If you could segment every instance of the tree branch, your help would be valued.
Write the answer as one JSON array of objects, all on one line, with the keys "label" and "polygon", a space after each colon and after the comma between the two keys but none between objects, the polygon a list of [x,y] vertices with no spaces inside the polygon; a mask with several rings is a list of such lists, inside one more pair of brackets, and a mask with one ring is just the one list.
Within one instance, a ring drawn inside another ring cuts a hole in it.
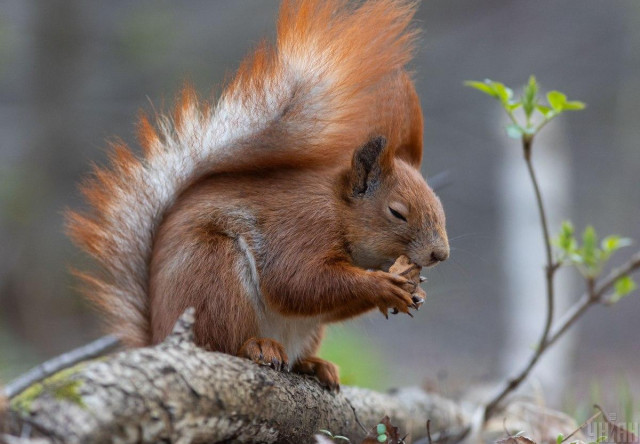
[{"label": "tree branch", "polygon": [[324,389],[312,378],[290,373],[277,372],[244,359],[200,349],[193,342],[193,310],[189,309],[178,322],[174,331],[164,342],[156,346],[123,351],[98,360],[80,364],[31,387],[12,399],[7,417],[8,435],[3,439],[11,443],[29,442],[33,439],[44,438],[43,442],[110,442],[116,439],[122,442],[227,442],[311,442],[313,434],[322,428],[346,436],[357,442],[364,436],[356,418],[368,427],[374,426],[385,414],[390,416],[393,423],[416,439],[426,435],[425,422],[430,418],[432,435],[462,437],[470,425],[470,419],[455,402],[415,389],[403,389],[388,395],[358,388],[343,387],[341,393],[333,394]]},{"label": "tree branch", "polygon": [[113,350],[119,345],[119,341],[115,336],[108,335],[100,338],[92,342],[51,359],[31,369],[8,384],[5,388],[5,394],[7,398],[12,398],[34,383],[44,379],[64,369],[72,366],[82,361],[96,358]]}]

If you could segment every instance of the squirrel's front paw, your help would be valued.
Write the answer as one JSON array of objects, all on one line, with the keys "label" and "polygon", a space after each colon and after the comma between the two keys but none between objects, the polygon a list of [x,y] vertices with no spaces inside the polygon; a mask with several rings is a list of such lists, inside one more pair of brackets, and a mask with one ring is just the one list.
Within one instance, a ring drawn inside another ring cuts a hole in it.
[{"label": "squirrel's front paw", "polygon": [[423,299],[419,298],[414,295],[419,287],[416,283],[405,277],[398,274],[394,274],[380,271],[376,271],[375,274],[377,281],[376,295],[373,302],[378,308],[384,316],[388,318],[388,312],[391,308],[393,314],[400,312],[405,313],[411,316],[410,309],[418,309]]},{"label": "squirrel's front paw", "polygon": [[283,346],[277,341],[267,338],[258,338],[254,337],[247,340],[238,351],[237,356],[249,359],[260,365],[270,366],[272,368],[279,371],[281,370],[288,371],[289,367],[288,357]]},{"label": "squirrel's front paw", "polygon": [[416,288],[412,293],[412,299],[418,310],[423,303],[426,297],[426,292],[418,284],[427,279],[420,275],[421,267],[411,262],[407,256],[401,255],[389,269],[390,273],[399,275],[404,277],[416,284]]}]

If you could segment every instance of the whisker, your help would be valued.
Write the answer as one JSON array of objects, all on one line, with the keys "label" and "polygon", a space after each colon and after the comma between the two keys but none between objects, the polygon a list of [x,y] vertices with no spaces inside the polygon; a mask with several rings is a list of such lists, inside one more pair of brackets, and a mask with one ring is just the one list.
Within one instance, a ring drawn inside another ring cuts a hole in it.
[{"label": "whisker", "polygon": [[483,235],[476,233],[466,233],[449,239],[450,242],[466,238],[472,237],[475,239],[493,239],[496,237],[488,235]]},{"label": "whisker", "polygon": [[466,233],[450,238],[449,237],[449,242],[450,242],[461,239],[477,235],[477,233]]},{"label": "whisker", "polygon": [[482,261],[482,262],[486,264],[490,263],[489,259],[474,251],[458,247],[451,247],[450,250],[453,251],[460,251],[469,254],[469,255]]}]

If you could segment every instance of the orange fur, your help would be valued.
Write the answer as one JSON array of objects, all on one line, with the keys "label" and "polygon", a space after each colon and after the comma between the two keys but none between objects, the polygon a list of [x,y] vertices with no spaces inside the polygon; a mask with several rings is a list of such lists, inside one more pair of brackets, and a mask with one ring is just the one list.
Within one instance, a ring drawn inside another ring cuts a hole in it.
[{"label": "orange fur", "polygon": [[293,369],[297,373],[315,376],[321,384],[332,390],[339,391],[339,373],[336,365],[328,361],[315,357],[308,357],[297,362]]},{"label": "orange fur", "polygon": [[137,130],[144,157],[138,160],[122,142],[113,143],[110,169],[95,168],[93,177],[81,187],[93,211],[87,214],[69,213],[69,235],[102,266],[102,274],[79,273],[88,286],[87,295],[107,314],[111,330],[131,346],[161,342],[186,307],[196,306],[195,341],[209,349],[255,357],[263,344],[274,357],[287,356],[302,369],[317,369],[331,386],[338,375],[334,368],[314,358],[325,323],[350,318],[373,308],[410,310],[412,283],[386,271],[395,258],[404,254],[423,267],[445,259],[449,252],[441,204],[419,173],[422,156],[422,116],[415,88],[404,67],[411,57],[416,31],[408,28],[417,3],[404,0],[372,0],[355,4],[342,0],[284,0],[280,10],[276,46],[264,43],[245,60],[215,106],[203,105],[191,87],[185,87],[171,116],[158,115],[154,126],[142,115]]},{"label": "orange fur", "polygon": [[153,147],[157,145],[159,141],[159,137],[155,129],[145,114],[141,114],[138,121],[138,140],[140,144],[143,149],[143,152],[146,157],[149,157],[153,155]]}]

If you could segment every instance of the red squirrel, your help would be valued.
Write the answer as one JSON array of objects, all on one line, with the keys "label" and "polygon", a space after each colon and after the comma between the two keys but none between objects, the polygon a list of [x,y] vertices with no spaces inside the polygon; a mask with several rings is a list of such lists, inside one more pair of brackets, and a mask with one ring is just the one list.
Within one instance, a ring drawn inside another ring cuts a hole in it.
[{"label": "red squirrel", "polygon": [[423,123],[420,104],[412,80],[405,67],[411,58],[417,32],[409,26],[418,2],[401,0],[373,0],[351,4],[344,0],[284,0],[279,11],[276,45],[263,43],[246,59],[215,105],[203,104],[187,86],[172,114],[158,116],[155,125],[142,116],[138,132],[144,155],[136,157],[124,143],[112,146],[110,167],[94,170],[94,178],[81,186],[91,211],[69,213],[69,232],[75,242],[98,261],[103,273],[81,274],[88,287],[86,294],[106,313],[112,332],[132,347],[162,342],[186,307],[196,307],[195,339],[204,348],[248,358],[261,364],[313,375],[330,388],[339,388],[337,367],[315,356],[327,323],[348,319],[376,308],[406,313],[416,306],[414,281],[388,270],[402,254],[420,268],[445,260],[449,254],[444,212],[439,200],[420,174]]}]

